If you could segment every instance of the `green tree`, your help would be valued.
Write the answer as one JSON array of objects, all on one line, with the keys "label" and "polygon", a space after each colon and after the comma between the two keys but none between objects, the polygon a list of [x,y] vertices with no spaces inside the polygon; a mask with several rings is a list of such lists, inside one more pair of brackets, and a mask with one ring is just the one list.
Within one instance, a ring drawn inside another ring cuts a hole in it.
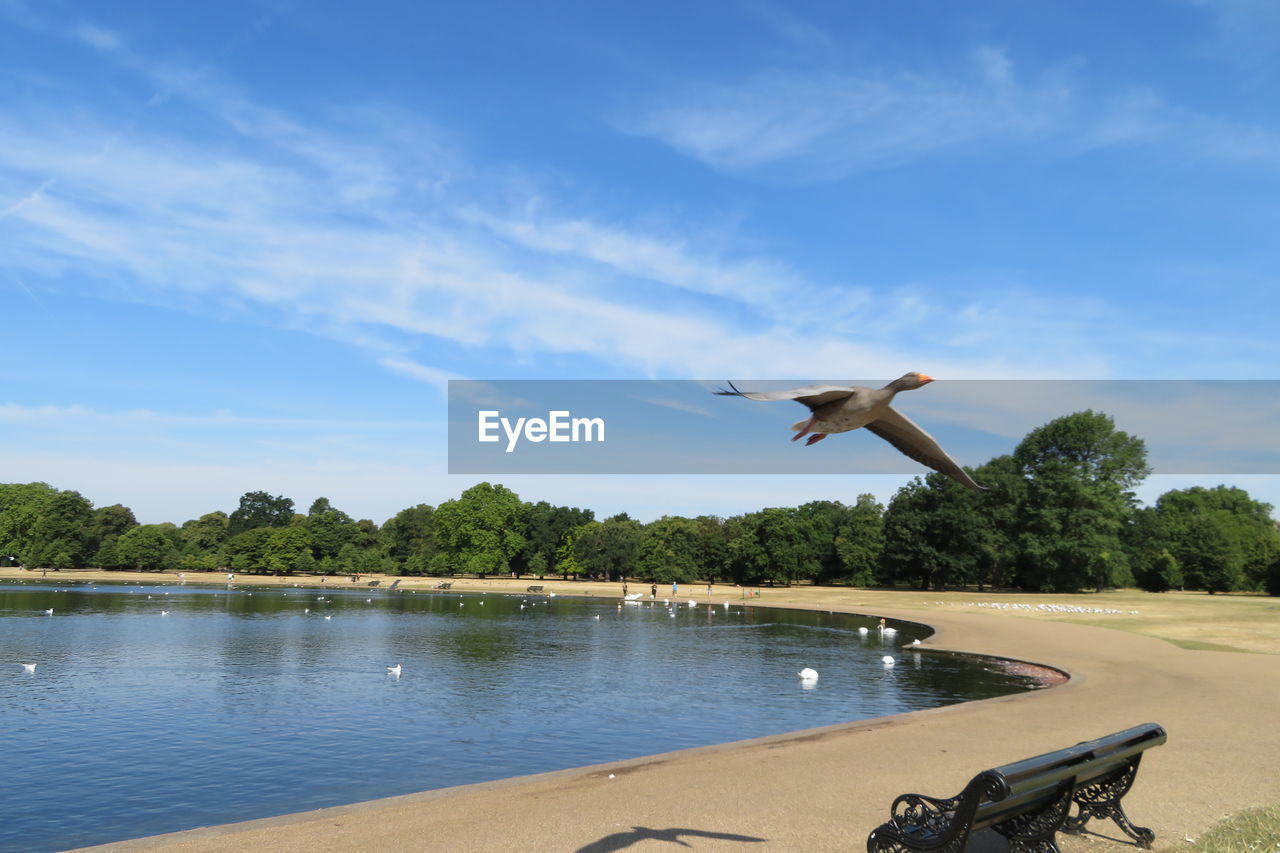
[{"label": "green tree", "polygon": [[106,568],[116,568],[126,564],[119,556],[115,547],[116,542],[123,533],[139,525],[132,510],[119,504],[98,508],[93,511],[93,525],[89,545],[94,551],[90,561],[94,565]]},{"label": "green tree", "polygon": [[517,573],[530,572],[541,577],[555,566],[556,553],[568,531],[592,521],[594,517],[593,511],[564,506],[554,506],[543,500],[526,506],[523,531],[526,541],[524,548],[513,562],[513,567]]},{"label": "green tree", "polygon": [[1280,553],[1280,540],[1271,516],[1272,505],[1251,499],[1243,489],[1219,486],[1211,489],[1200,487],[1169,491],[1159,497],[1155,507],[1166,545],[1182,565],[1187,587],[1220,591],[1241,588],[1257,589],[1263,586],[1268,568]]},{"label": "green tree", "polygon": [[31,547],[31,533],[42,507],[53,495],[57,494],[57,490],[42,481],[25,484],[0,484],[0,560],[22,564]]},{"label": "green tree", "polygon": [[974,507],[981,497],[941,474],[931,473],[922,479],[917,477],[895,494],[884,515],[884,546],[882,554],[883,577],[888,580],[912,583],[922,590],[931,586],[936,589],[972,582],[979,577],[979,566],[986,554],[987,532]]},{"label": "green tree", "polygon": [[464,491],[459,498],[441,503],[434,513],[438,536],[451,571],[473,573],[479,576],[510,571],[511,563],[525,546],[524,527],[524,504],[514,492],[502,486],[482,482]]},{"label": "green tree", "polygon": [[76,491],[61,491],[48,496],[39,504],[36,516],[30,527],[23,560],[31,565],[52,568],[79,568],[86,565],[94,550],[91,538],[93,518],[92,504]]},{"label": "green tree", "polygon": [[858,496],[855,506],[849,509],[847,517],[836,533],[834,542],[841,568],[839,576],[833,580],[858,586],[871,586],[877,582],[877,572],[881,562],[885,539],[884,532],[884,509],[871,494],[863,494]]},{"label": "green tree", "polygon": [[274,529],[270,527],[259,527],[243,531],[230,537],[222,547],[222,565],[238,571],[259,572],[265,570],[265,549]]},{"label": "green tree", "polygon": [[197,519],[187,521],[180,527],[184,550],[196,553],[214,553],[229,538],[230,520],[225,512],[215,511],[201,516]]},{"label": "green tree", "polygon": [[975,509],[974,521],[978,526],[973,535],[973,539],[981,553],[973,579],[978,583],[980,589],[985,584],[994,588],[1013,586],[1019,558],[1019,540],[1022,529],[1022,511],[1027,501],[1029,481],[1012,455],[1001,455],[978,467],[972,474],[975,479],[989,487],[989,492],[972,496]]},{"label": "green tree", "polygon": [[815,547],[815,532],[811,521],[805,518],[794,508],[768,508],[731,519],[728,545],[730,569],[735,582],[746,584],[764,583],[789,585],[798,581],[815,579],[819,569],[819,556]]},{"label": "green tree", "polygon": [[115,542],[116,558],[119,564],[149,571],[163,570],[174,565],[179,555],[177,528],[172,523],[142,525],[131,528],[117,538]]},{"label": "green tree", "polygon": [[288,527],[293,521],[293,500],[282,496],[272,496],[264,491],[246,492],[240,499],[238,508],[230,514],[228,532],[231,537],[248,530],[267,527]]},{"label": "green tree", "polygon": [[331,506],[327,498],[321,497],[314,502],[302,526],[304,528],[315,558],[322,560],[326,557],[336,556],[346,544],[356,542],[367,537],[367,533],[346,513]]},{"label": "green tree", "polygon": [[849,517],[849,508],[839,501],[810,501],[797,507],[797,515],[803,525],[809,529],[813,554],[818,566],[816,580],[820,583],[833,583],[847,573],[836,542],[839,531],[846,524]]},{"label": "green tree", "polygon": [[[698,523],[691,519],[679,516],[665,516],[643,527],[639,543],[639,552],[635,573],[648,580],[660,583],[679,582],[690,582],[705,575],[698,563],[700,539],[701,534]],[[609,578],[616,579],[622,576],[611,572]]]},{"label": "green tree", "polygon": [[1189,520],[1178,553],[1178,559],[1188,586],[1198,589],[1204,589],[1212,593],[1230,591],[1239,587],[1243,579],[1243,560],[1221,519],[1197,515]]},{"label": "green tree", "polygon": [[716,516],[702,515],[695,518],[696,534],[694,553],[695,564],[699,567],[700,577],[704,578],[710,583],[728,576],[728,568],[729,558],[727,529],[724,520]]},{"label": "green tree", "polygon": [[386,554],[407,572],[414,574],[427,574],[432,559],[439,551],[435,534],[434,508],[426,503],[402,510],[385,522],[380,531]]},{"label": "green tree", "polygon": [[262,566],[268,571],[284,574],[311,571],[316,564],[312,551],[313,544],[306,527],[289,527],[272,529],[263,544],[261,558]]},{"label": "green tree", "polygon": [[1166,549],[1162,549],[1151,561],[1143,566],[1141,570],[1134,573],[1139,587],[1148,592],[1163,592],[1177,588],[1181,588],[1184,582],[1181,569],[1176,558]]},{"label": "green tree", "polygon": [[1110,584],[1121,584],[1132,579],[1119,535],[1137,502],[1132,490],[1149,472],[1144,442],[1116,429],[1110,416],[1088,410],[1059,418],[1028,433],[1012,455],[1029,483],[1021,511],[1020,564],[1022,585],[1045,591],[1070,592],[1090,585],[1098,589]]},{"label": "green tree", "polygon": [[577,533],[573,540],[572,551],[576,564],[585,575],[616,580],[638,575],[640,571],[639,558],[645,535],[640,523],[629,519],[612,518],[602,523],[589,522],[576,528]]}]

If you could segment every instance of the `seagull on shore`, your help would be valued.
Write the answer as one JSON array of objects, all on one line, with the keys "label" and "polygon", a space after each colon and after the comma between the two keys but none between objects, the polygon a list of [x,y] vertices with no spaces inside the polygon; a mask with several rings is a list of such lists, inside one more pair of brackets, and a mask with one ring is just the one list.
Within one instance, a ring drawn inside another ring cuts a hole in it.
[{"label": "seagull on shore", "polygon": [[906,456],[939,472],[975,491],[989,491],[987,487],[978,484],[959,466],[927,432],[889,405],[898,392],[921,388],[935,379],[919,372],[910,372],[879,389],[860,386],[812,385],[774,392],[743,392],[729,382],[729,390],[721,389],[713,393],[762,401],[794,400],[806,406],[812,412],[810,417],[793,425],[795,441],[807,435],[806,447],[834,434],[864,428],[888,442]]}]

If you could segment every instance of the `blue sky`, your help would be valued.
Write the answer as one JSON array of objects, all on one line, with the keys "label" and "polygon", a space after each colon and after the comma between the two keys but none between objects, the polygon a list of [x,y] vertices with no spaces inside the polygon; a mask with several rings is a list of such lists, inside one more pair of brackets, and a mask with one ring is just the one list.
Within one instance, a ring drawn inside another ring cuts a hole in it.
[{"label": "blue sky", "polygon": [[[1277,186],[1280,182],[1280,7],[1261,0],[1172,0],[1155,3],[522,3],[416,4],[234,1],[213,4],[0,0],[0,353],[0,481],[44,480],[104,504],[124,502],[150,523],[234,508],[240,493],[262,488],[306,506],[321,494],[352,514],[380,522],[405,506],[451,498],[477,479],[446,474],[447,379],[799,379],[897,376],[912,368],[943,379],[1277,379]],[[503,477],[521,496],[652,518],[665,513],[722,513],[872,492],[887,500],[906,476]],[[1280,503],[1275,476],[1153,478],[1141,494],[1226,481]]]}]

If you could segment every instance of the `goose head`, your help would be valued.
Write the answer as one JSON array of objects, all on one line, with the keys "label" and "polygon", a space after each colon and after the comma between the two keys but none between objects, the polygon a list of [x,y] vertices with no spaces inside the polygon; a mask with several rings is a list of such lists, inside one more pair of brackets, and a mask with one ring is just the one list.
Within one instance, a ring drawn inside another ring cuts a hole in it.
[{"label": "goose head", "polygon": [[933,381],[934,378],[919,372],[913,371],[907,373],[885,386],[885,390],[891,390],[897,392],[917,389]]}]

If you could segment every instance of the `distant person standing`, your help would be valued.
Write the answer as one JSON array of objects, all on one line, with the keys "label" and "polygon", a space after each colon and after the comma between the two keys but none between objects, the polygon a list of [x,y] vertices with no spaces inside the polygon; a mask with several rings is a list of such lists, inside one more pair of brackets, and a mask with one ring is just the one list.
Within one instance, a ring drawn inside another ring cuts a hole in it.
[{"label": "distant person standing", "polygon": [[656,600],[657,587],[656,582],[651,584],[651,599]]},{"label": "distant person standing", "polygon": [[709,582],[707,586],[707,596],[710,597],[713,595],[713,585]]},{"label": "distant person standing", "polygon": [[678,583],[674,580],[672,583],[672,596],[675,597],[678,593]]}]

